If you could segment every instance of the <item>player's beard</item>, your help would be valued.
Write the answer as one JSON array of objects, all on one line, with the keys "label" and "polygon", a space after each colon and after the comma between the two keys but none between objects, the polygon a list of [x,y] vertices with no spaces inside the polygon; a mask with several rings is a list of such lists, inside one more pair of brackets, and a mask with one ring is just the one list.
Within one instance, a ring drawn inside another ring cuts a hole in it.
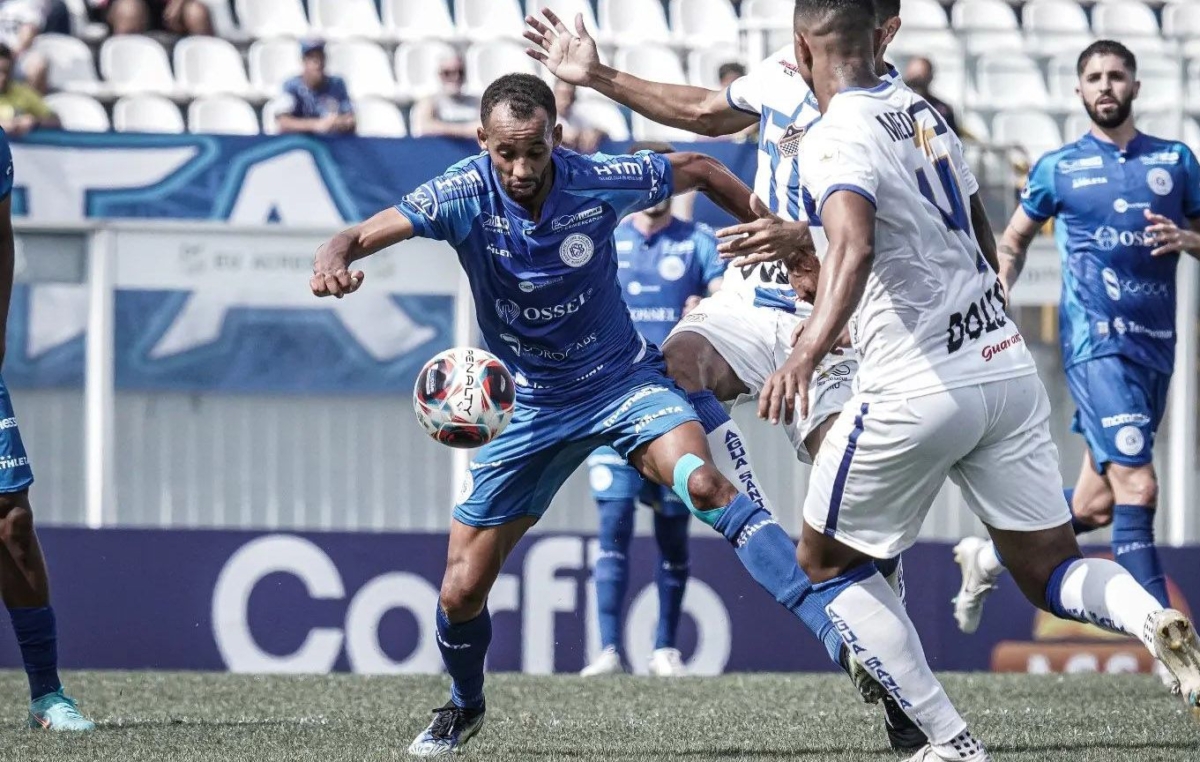
[{"label": "player's beard", "polygon": [[1100,112],[1095,103],[1084,103],[1086,112],[1093,123],[1104,129],[1113,129],[1124,123],[1130,116],[1132,109],[1132,95],[1123,100],[1110,96],[1116,103],[1116,108],[1107,110],[1104,114]]},{"label": "player's beard", "polygon": [[548,162],[547,166],[540,176],[530,179],[529,184],[518,188],[511,179],[505,189],[511,199],[519,203],[530,202],[537,198],[549,180],[553,167],[553,162]]}]

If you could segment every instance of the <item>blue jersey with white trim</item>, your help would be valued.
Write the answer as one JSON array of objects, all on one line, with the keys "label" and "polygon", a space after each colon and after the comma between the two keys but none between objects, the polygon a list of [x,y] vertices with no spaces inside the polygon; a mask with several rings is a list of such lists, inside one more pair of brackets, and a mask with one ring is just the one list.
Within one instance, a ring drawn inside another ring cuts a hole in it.
[{"label": "blue jersey with white trim", "polygon": [[618,263],[618,276],[624,290],[624,297],[636,327],[647,340],[660,347],[672,328],[682,318],[682,309],[689,296],[706,296],[710,284],[724,274],[725,264],[718,256],[715,237],[710,231],[698,224],[674,218],[667,227],[648,236],[643,235],[630,219],[626,219],[617,229],[614,236]]},{"label": "blue jersey with white trim", "polygon": [[454,247],[471,285],[480,329],[489,349],[513,371],[519,400],[529,405],[555,405],[577,402],[627,377],[635,364],[661,358],[638,334],[622,298],[612,234],[623,217],[669,199],[674,185],[671,167],[666,157],[646,151],[631,156],[580,155],[561,148],[552,151],[554,178],[538,221],[504,193],[487,152],[465,160],[406,196],[396,208],[412,222],[417,236],[446,241]]},{"label": "blue jersey with white trim", "polygon": [[1145,209],[1167,217],[1182,227],[1200,214],[1200,168],[1191,150],[1182,143],[1139,133],[1124,150],[1090,135],[1042,157],[1032,169],[1021,201],[1024,212],[1037,222],[1055,218],[1055,237],[1062,260],[1062,295],[1060,303],[1060,338],[1066,368],[1096,357],[1119,355],[1165,373],[1171,373],[1174,360],[1176,301],[1175,272],[1179,255],[1151,256],[1154,244],[1145,237]]}]

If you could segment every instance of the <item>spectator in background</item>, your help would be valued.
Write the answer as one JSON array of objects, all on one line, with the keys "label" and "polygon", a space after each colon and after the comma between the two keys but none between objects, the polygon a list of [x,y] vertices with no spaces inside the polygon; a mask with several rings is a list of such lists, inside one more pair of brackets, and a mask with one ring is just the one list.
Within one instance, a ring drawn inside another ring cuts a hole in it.
[{"label": "spectator in background", "polygon": [[735,80],[747,74],[747,70],[745,66],[738,62],[729,62],[720,66],[718,70],[718,77],[721,91],[729,86]]},{"label": "spectator in background", "polygon": [[602,140],[608,136],[604,131],[595,127],[589,120],[575,111],[576,93],[576,86],[559,79],[554,89],[558,120],[563,129],[563,146],[584,154],[591,154],[597,151]]},{"label": "spectator in background", "polygon": [[302,42],[303,73],[286,81],[284,85],[279,108],[276,112],[276,121],[282,133],[353,133],[356,128],[356,120],[346,85],[343,78],[326,74],[325,42],[318,40]]},{"label": "spectator in background", "polygon": [[56,128],[60,126],[58,118],[45,102],[40,94],[29,86],[13,80],[15,61],[13,53],[7,46],[0,44],[0,126],[9,136],[19,137],[39,128]]},{"label": "spectator in background", "polygon": [[0,43],[8,49],[12,65],[9,76],[26,83],[39,93],[45,93],[47,89],[48,63],[44,57],[29,50],[34,38],[44,30],[49,6],[45,0],[0,0]]},{"label": "spectator in background", "polygon": [[438,136],[462,138],[476,140],[479,123],[480,102],[478,98],[463,93],[465,78],[465,64],[461,57],[455,55],[445,58],[439,65],[439,78],[442,90],[440,94],[420,100],[413,107],[411,115],[413,136]]},{"label": "spectator in background", "polygon": [[934,78],[934,68],[932,63],[928,58],[917,56],[909,60],[903,75],[903,80],[905,84],[928,102],[942,117],[953,132],[961,136],[955,115],[951,106],[932,94],[930,88]]},{"label": "spectator in background", "polygon": [[150,31],[164,31],[183,36],[202,35],[213,35],[213,24],[208,7],[200,0],[99,0],[91,2],[94,8],[107,11],[104,16],[113,34],[141,34]]}]

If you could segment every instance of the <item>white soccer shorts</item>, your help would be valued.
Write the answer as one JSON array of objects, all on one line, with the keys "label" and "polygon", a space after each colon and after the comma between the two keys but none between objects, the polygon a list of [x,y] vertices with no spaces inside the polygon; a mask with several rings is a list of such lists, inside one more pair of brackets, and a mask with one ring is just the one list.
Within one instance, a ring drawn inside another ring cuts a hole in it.
[{"label": "white soccer shorts", "polygon": [[[719,291],[700,302],[671,332],[671,336],[684,332],[695,332],[705,337],[728,363],[736,375],[749,389],[752,397],[757,397],[767,378],[783,364],[791,352],[791,336],[800,319],[784,310],[754,306],[732,293]],[[852,381],[859,362],[849,349],[843,354],[830,356],[818,366],[809,391],[810,415],[784,427],[800,461],[808,464],[812,460],[804,446],[805,438],[829,417],[839,414],[852,394]]]},{"label": "white soccer shorts", "polygon": [[1051,438],[1049,426],[1050,403],[1040,379],[1034,374],[899,400],[870,400],[855,394],[829,432],[815,462],[804,507],[805,521],[813,528],[874,558],[892,558],[913,545],[928,511],[948,475],[961,489],[968,506],[988,526],[1003,530],[1038,531],[1067,523],[1072,519],[1063,497],[1057,450]]}]

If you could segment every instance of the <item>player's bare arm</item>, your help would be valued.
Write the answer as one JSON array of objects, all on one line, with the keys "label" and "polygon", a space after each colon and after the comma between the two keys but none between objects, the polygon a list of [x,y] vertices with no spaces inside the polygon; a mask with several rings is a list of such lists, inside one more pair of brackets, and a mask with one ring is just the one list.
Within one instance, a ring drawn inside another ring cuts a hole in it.
[{"label": "player's bare arm", "polygon": [[1151,256],[1161,256],[1169,254],[1186,253],[1200,258],[1200,218],[1190,219],[1188,228],[1181,228],[1172,220],[1162,215],[1146,210],[1145,215],[1148,225],[1145,230],[1148,239],[1152,240],[1157,246],[1151,252]]},{"label": "player's bare arm", "polygon": [[356,290],[363,284],[364,274],[361,270],[350,270],[351,264],[389,246],[411,238],[414,233],[412,223],[402,214],[394,208],[388,208],[368,219],[336,234],[318,249],[315,255],[313,273],[310,284],[313,294],[319,297],[334,296],[339,298]]},{"label": "player's bare arm", "polygon": [[998,272],[1006,294],[1010,291],[1021,273],[1025,264],[1029,247],[1043,223],[1034,220],[1018,205],[997,246]]},{"label": "player's bare arm", "polygon": [[995,273],[1000,272],[996,238],[979,193],[970,195],[970,213],[971,221],[977,243],[984,258]]},{"label": "player's bare arm", "polygon": [[574,34],[551,9],[543,9],[544,21],[531,14],[525,18],[528,28],[523,35],[533,45],[525,52],[545,65],[552,74],[569,83],[593,89],[655,122],[711,137],[735,134],[758,122],[759,116],[732,108],[725,92],[705,88],[648,81],[615,69],[600,62],[596,44],[586,29],[581,15],[576,16]]},{"label": "player's bare arm", "polygon": [[679,195],[693,190],[702,192],[719,207],[740,221],[747,222],[755,220],[757,216],[751,207],[751,190],[722,163],[706,155],[692,152],[666,154],[672,167],[674,180],[674,194]]},{"label": "player's bare arm", "polygon": [[780,369],[766,380],[759,398],[758,415],[776,425],[782,416],[788,424],[794,419],[798,397],[801,417],[808,415],[808,389],[814,370],[823,358],[835,348],[864,292],[874,256],[875,238],[875,206],[855,191],[839,190],[831,194],[824,203],[821,213],[824,229],[829,239],[829,248],[822,265],[813,312],[788,359]]}]

